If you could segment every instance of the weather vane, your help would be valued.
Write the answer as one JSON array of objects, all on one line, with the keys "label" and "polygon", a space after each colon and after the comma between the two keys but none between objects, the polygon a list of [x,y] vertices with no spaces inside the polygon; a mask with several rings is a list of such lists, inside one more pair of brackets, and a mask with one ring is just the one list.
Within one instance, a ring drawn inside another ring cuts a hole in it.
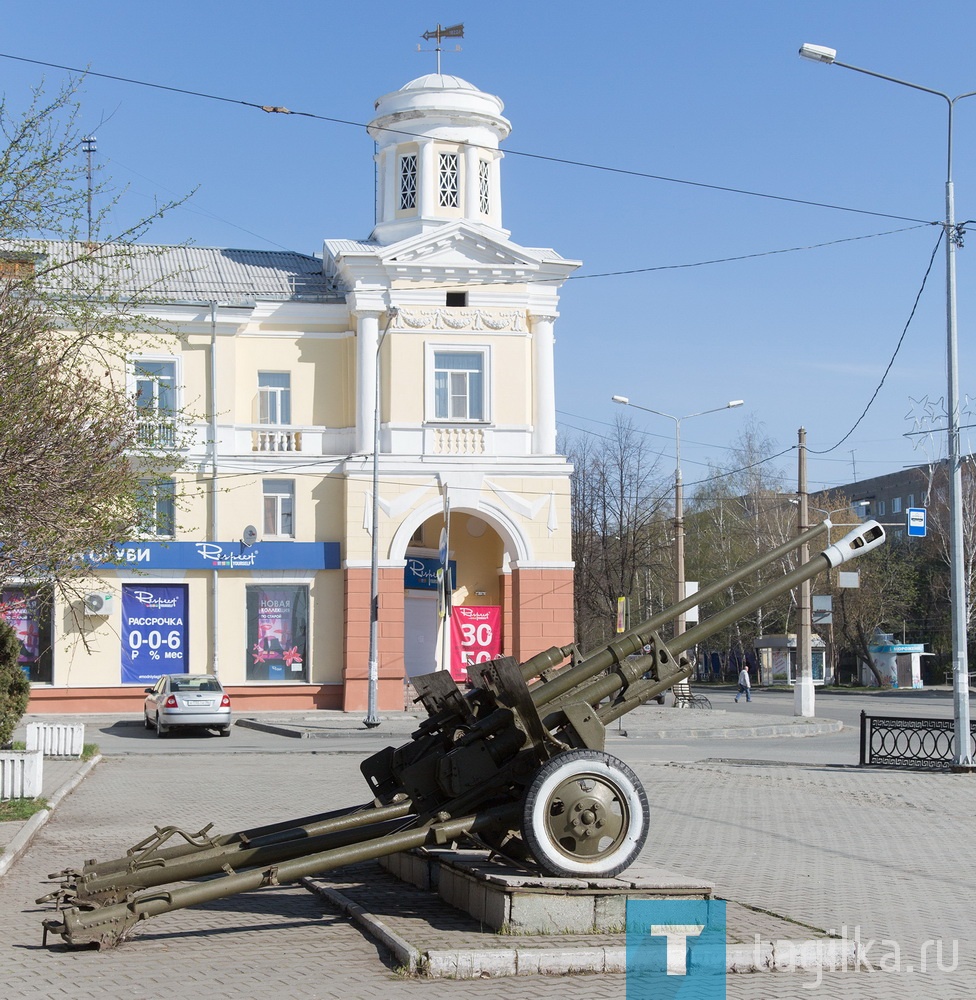
[{"label": "weather vane", "polygon": [[[462,23],[447,27],[442,27],[439,23],[435,30],[425,32],[421,37],[426,41],[436,38],[437,44],[436,48],[437,62],[437,74],[441,76],[441,40],[444,38],[464,38],[464,27]],[[458,52],[462,51],[459,45],[455,47],[454,51]],[[418,52],[423,51],[419,45],[418,46]]]}]

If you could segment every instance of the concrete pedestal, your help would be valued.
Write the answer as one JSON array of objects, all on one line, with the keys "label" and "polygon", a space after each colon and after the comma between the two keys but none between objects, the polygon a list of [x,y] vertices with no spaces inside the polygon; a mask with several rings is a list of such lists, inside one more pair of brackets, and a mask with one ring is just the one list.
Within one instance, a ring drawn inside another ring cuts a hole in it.
[{"label": "concrete pedestal", "polygon": [[638,865],[614,878],[602,879],[544,877],[529,870],[490,860],[487,851],[419,849],[382,858],[380,864],[395,876],[415,886],[435,892],[446,902],[494,930],[520,934],[572,934],[621,933],[625,928],[627,899],[682,898],[703,899],[712,897],[712,885],[661,869]]}]

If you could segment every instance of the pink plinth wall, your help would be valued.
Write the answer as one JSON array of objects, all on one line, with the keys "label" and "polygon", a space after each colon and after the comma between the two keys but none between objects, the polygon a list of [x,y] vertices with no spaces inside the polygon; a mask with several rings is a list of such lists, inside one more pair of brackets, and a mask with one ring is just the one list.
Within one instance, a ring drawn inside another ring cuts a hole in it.
[{"label": "pink plinth wall", "polygon": [[550,647],[569,645],[574,639],[573,571],[569,569],[515,569],[512,574],[512,599],[511,654],[521,662]]},{"label": "pink plinth wall", "polygon": [[[380,569],[378,576],[378,656],[377,710],[381,712],[404,711],[404,598],[402,569]],[[344,684],[342,709],[349,712],[367,711],[368,705],[368,664],[370,621],[370,572],[368,568],[345,570],[344,632],[345,636],[343,674]]]}]

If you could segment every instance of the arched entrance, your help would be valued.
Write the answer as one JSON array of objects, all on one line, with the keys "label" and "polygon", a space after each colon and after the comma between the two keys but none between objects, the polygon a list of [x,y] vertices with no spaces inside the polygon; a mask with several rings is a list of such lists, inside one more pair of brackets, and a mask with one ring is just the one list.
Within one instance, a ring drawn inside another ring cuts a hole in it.
[{"label": "arched entrance", "polygon": [[511,617],[507,546],[505,541],[489,520],[479,513],[456,511],[451,514],[448,555],[452,576],[452,620],[448,622],[436,577],[439,564],[439,544],[444,521],[442,512],[438,511],[421,522],[411,535],[404,554],[406,568],[404,578],[404,667],[407,678],[447,667],[461,680],[465,662],[480,662],[501,654],[505,646],[505,604],[508,599],[509,623]]}]

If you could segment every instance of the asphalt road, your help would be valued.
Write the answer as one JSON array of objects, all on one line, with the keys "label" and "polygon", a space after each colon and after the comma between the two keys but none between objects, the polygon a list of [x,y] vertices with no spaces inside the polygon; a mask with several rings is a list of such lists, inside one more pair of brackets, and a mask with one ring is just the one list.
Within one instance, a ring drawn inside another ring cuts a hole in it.
[{"label": "asphalt road", "polygon": [[[953,718],[952,692],[947,689],[859,692],[818,688],[816,696],[816,718],[841,721],[844,727],[840,732],[789,739],[752,736],[751,724],[793,720],[793,692],[756,689],[751,703],[734,703],[734,687],[700,688],[712,702],[712,711],[663,711],[653,702],[626,716],[608,732],[608,750],[625,759],[651,762],[715,760],[752,760],[772,762],[856,765],[858,760],[860,714]],[[378,728],[367,730],[358,717],[334,712],[292,713],[267,712],[247,717],[258,723],[279,726],[281,731],[271,732],[248,726],[246,719],[238,718],[228,740],[207,731],[174,732],[161,739],[143,726],[140,715],[62,717],[60,721],[78,721],[86,724],[85,742],[97,744],[101,753],[107,757],[132,754],[345,753],[365,756],[389,745],[397,746],[408,741],[420,717],[398,716],[385,717]],[[680,718],[687,724],[689,735],[662,738],[645,734],[665,718]],[[742,737],[690,735],[708,726],[727,730],[741,727]]]}]

